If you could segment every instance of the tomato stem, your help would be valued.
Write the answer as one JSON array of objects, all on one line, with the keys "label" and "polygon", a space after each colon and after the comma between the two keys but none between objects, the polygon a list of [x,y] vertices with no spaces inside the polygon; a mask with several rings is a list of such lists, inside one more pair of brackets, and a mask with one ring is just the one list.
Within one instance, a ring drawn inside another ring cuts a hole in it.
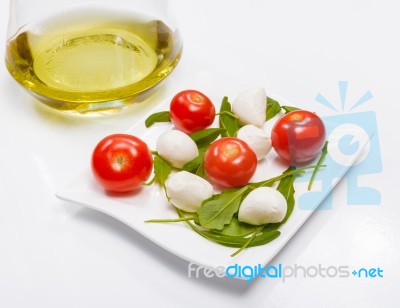
[{"label": "tomato stem", "polygon": [[124,158],[122,156],[118,156],[117,159],[117,163],[118,165],[122,165],[124,162]]}]

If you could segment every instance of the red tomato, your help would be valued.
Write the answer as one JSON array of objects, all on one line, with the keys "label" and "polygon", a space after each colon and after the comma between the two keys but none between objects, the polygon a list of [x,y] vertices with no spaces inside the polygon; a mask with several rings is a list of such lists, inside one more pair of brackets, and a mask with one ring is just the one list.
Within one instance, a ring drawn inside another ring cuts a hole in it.
[{"label": "red tomato", "polygon": [[326,133],[324,124],[320,118],[314,113],[303,110],[296,110],[285,115],[276,122],[271,132],[272,144],[273,147],[280,157],[295,165],[301,163],[307,162],[315,158],[321,150],[325,142]]},{"label": "red tomato", "polygon": [[128,192],[138,188],[150,177],[153,164],[152,155],[147,145],[141,140],[134,136],[126,134],[115,134],[104,138],[98,143],[93,152],[92,157],[92,171],[96,180],[105,190],[113,192]]},{"label": "red tomato", "polygon": [[200,92],[195,90],[185,90],[175,95],[170,104],[170,115],[171,121],[175,126],[178,129],[188,134],[204,129],[213,123],[215,116],[215,108],[213,104],[207,96]]},{"label": "red tomato", "polygon": [[247,143],[240,139],[228,137],[220,139],[212,143],[206,151],[204,159],[204,168],[207,175],[214,183],[226,187],[239,187],[247,184],[252,176],[254,175],[257,165],[257,157],[253,150],[249,147]]}]

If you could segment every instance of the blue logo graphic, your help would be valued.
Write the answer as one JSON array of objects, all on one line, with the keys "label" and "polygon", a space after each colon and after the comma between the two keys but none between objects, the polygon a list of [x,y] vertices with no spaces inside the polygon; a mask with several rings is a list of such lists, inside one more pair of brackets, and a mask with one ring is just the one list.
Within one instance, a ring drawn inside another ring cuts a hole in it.
[{"label": "blue logo graphic", "polygon": [[383,269],[382,269],[379,267],[375,268],[361,268],[357,270],[353,270],[352,275],[358,278],[383,278]]},{"label": "blue logo graphic", "polygon": [[[313,209],[317,205],[325,198],[323,205],[317,209],[332,209],[332,194],[329,194],[335,182],[342,177],[346,177],[347,187],[347,201],[348,205],[380,205],[381,197],[379,191],[372,187],[361,187],[358,182],[358,177],[363,175],[376,174],[382,172],[382,165],[376,116],[373,111],[357,112],[351,112],[356,108],[370,101],[373,97],[371,91],[366,91],[357,101],[349,105],[347,101],[348,81],[339,81],[340,106],[339,109],[319,92],[314,100],[338,114],[327,116],[322,118],[325,124],[327,140],[329,140],[328,153],[323,164],[327,166],[318,172],[315,181],[320,181],[320,187],[304,194],[299,197],[299,208],[307,210]],[[301,177],[304,179],[299,178],[298,182],[308,181],[309,177]],[[349,167],[352,169],[346,174]]]},{"label": "blue logo graphic", "polygon": [[248,284],[257,277],[271,279],[280,279],[283,283],[290,278],[313,278],[317,277],[322,278],[378,278],[384,278],[383,271],[380,267],[363,268],[355,269],[351,272],[349,266],[345,265],[334,266],[336,265],[325,266],[321,264],[305,266],[294,264],[293,266],[283,265],[280,263],[277,265],[269,265],[264,268],[261,264],[253,265],[254,266],[248,265],[243,266],[237,263],[234,264],[227,267],[221,266],[215,267],[208,267],[198,266],[192,263],[189,263],[188,268],[188,278],[204,276],[204,277],[209,278],[217,277],[222,279],[223,277],[244,279]]}]

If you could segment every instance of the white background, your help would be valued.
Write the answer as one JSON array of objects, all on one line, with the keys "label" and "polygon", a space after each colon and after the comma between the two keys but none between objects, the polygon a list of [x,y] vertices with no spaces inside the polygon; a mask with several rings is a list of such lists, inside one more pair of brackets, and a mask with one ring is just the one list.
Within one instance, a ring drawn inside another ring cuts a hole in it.
[{"label": "white background", "polygon": [[[3,64],[0,68],[0,307],[196,307],[399,307],[400,243],[398,164],[399,151],[397,131],[400,94],[398,90],[400,80],[399,5],[394,1],[319,1],[315,0],[301,1],[243,1],[221,0],[184,1],[176,1],[176,14],[184,39],[184,54],[181,62],[160,96],[173,93],[174,88],[202,69],[239,77],[269,89],[304,107],[312,108],[316,94],[321,92],[333,102],[339,103],[338,80],[349,80],[348,99],[354,101],[369,89],[375,97],[357,111],[376,111],[378,123],[383,172],[360,177],[359,183],[378,189],[382,196],[381,206],[347,206],[346,180],[339,183],[334,192],[334,209],[330,211],[317,211],[272,262],[272,264],[325,266],[378,267],[384,270],[384,278],[367,279],[347,278],[294,278],[287,281],[259,279],[250,284],[230,279],[188,279],[187,274],[188,263],[165,251],[124,225],[102,214],[56,199],[54,192],[88,166],[91,150],[99,139],[111,133],[124,132],[158,102],[112,117],[86,120],[69,118],[47,111],[16,85]],[[4,57],[8,4],[3,0],[0,4],[0,26],[1,56]]]}]

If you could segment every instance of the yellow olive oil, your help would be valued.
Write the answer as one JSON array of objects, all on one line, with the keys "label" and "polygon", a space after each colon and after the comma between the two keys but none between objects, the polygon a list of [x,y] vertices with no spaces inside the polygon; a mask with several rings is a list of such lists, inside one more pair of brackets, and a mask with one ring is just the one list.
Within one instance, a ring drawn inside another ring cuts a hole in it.
[{"label": "yellow olive oil", "polygon": [[182,50],[182,46],[179,34],[174,32],[160,20],[151,19],[141,15],[124,13],[115,11],[88,8],[77,10],[70,10],[59,16],[54,16],[38,23],[25,26],[13,37],[8,41],[6,55],[6,65],[12,76],[24,87],[49,106],[56,109],[73,113],[112,113],[130,106],[135,99],[141,96],[167,76],[178,63]]}]

